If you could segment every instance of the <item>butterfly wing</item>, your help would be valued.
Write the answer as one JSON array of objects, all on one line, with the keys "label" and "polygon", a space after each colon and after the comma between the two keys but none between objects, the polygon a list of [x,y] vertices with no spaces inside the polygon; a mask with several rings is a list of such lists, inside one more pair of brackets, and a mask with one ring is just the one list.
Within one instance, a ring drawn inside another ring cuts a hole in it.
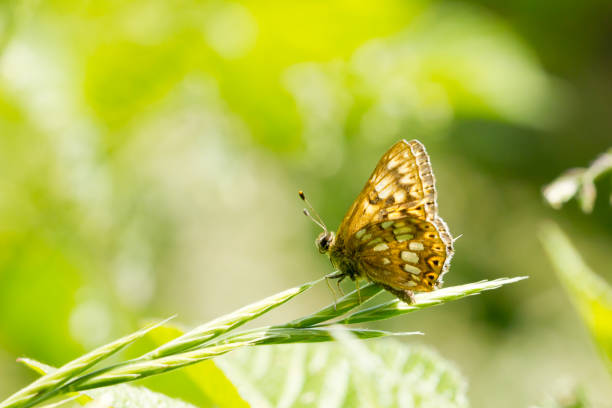
[{"label": "butterfly wing", "polygon": [[355,250],[355,259],[359,269],[371,280],[397,290],[430,291],[442,285],[442,277],[449,267],[449,262],[452,255],[436,226],[432,222],[411,217],[396,219],[370,225],[357,232],[351,239],[350,244]]},{"label": "butterfly wing", "polygon": [[[372,280],[399,290],[431,291],[442,283],[442,275],[447,271],[453,252],[453,240],[444,221],[437,215],[435,181],[428,156],[423,145],[416,140],[408,141],[402,140],[390,148],[380,160],[363,189],[347,213],[338,230],[336,245],[355,257],[361,270]],[[403,238],[412,233],[414,239],[397,239],[397,231],[412,228],[413,232],[405,232]],[[402,253],[405,258],[414,259],[410,252],[417,253],[418,263],[414,264],[402,260]],[[387,244],[388,249],[375,251],[377,244]],[[414,249],[423,246],[423,250],[410,250],[411,244]],[[391,262],[382,265],[386,258]],[[420,272],[416,274],[416,267]]]},{"label": "butterfly wing", "polygon": [[337,232],[338,239],[347,238],[365,226],[371,224],[382,221],[387,218],[396,219],[409,215],[434,222],[437,215],[436,194],[433,175],[427,154],[423,145],[416,140],[408,141],[402,140],[391,147],[380,160],[361,192],[345,216]]}]

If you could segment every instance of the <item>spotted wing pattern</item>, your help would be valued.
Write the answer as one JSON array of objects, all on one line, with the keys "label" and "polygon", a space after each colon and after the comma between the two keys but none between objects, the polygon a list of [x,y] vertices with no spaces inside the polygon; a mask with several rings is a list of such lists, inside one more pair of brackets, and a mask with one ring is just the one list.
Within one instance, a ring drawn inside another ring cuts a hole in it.
[{"label": "spotted wing pattern", "polygon": [[408,141],[402,140],[394,145],[380,160],[362,191],[347,213],[338,231],[336,244],[343,253],[351,256],[362,274],[375,281],[397,290],[430,291],[442,285],[442,276],[448,269],[453,252],[453,240],[444,221],[437,215],[435,181],[428,156],[423,145],[416,140]]},{"label": "spotted wing pattern", "polygon": [[396,219],[408,214],[419,218],[432,220],[437,212],[435,187],[429,159],[422,144],[415,140],[409,142],[402,140],[390,148],[380,160],[363,189],[347,213],[338,230],[338,237],[349,237],[366,225],[382,221],[386,214],[389,218]]},{"label": "spotted wing pattern", "polygon": [[450,255],[448,249],[435,225],[428,221],[412,217],[405,217],[395,220],[389,220],[367,226],[357,232],[350,241],[355,251],[355,261],[361,271],[371,280],[397,290],[430,291],[442,285],[442,276],[448,268],[446,261]]}]

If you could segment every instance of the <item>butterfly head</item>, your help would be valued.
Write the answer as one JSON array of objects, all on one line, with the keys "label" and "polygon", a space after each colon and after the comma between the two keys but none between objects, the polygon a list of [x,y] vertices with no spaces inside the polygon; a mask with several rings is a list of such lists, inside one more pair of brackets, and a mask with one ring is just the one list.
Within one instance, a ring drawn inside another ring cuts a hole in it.
[{"label": "butterfly head", "polygon": [[334,232],[330,231],[324,231],[316,238],[315,243],[320,253],[324,254],[328,252],[330,248],[335,242],[335,236]]}]

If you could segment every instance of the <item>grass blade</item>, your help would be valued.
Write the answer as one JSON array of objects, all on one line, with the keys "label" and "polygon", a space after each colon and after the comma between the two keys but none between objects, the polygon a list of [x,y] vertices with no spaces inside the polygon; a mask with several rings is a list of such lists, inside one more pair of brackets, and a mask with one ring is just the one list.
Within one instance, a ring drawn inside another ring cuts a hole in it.
[{"label": "grass blade", "polygon": [[291,327],[298,328],[309,327],[338,317],[361,305],[381,293],[384,290],[379,286],[373,283],[368,284],[343,296],[335,303],[331,304],[312,314],[285,324],[281,327]]},{"label": "grass blade", "polygon": [[[178,380],[192,383],[210,401],[212,405],[222,408],[249,408],[248,404],[244,399],[237,387],[229,379],[222,369],[217,366],[217,359],[209,359],[182,369],[184,379]],[[163,327],[150,333],[147,337],[157,346],[159,346],[178,337],[184,333],[182,329],[170,324]]]},{"label": "grass blade", "polygon": [[183,335],[167,343],[144,355],[142,359],[153,359],[178,353],[195,348],[260,316],[285,303],[323,280],[324,278],[289,289],[264,299],[260,301],[246,306],[234,312],[211,321],[195,328],[189,331]]},{"label": "grass blade", "polygon": [[321,342],[334,340],[337,332],[342,329],[360,339],[366,339],[391,336],[423,334],[419,332],[410,332],[400,333],[376,330],[332,328],[314,328],[310,329],[267,327],[227,337],[215,345],[205,347],[171,356],[163,357],[152,360],[135,360],[126,364],[120,364],[85,375],[64,386],[63,393],[80,391],[134,381],[153,375],[170,371],[200,362],[246,346],[280,344]]},{"label": "grass blade", "polygon": [[484,291],[498,288],[503,285],[516,282],[528,278],[526,277],[517,277],[513,278],[502,278],[491,281],[484,281],[444,288],[430,292],[415,294],[415,304],[409,305],[397,299],[362,310],[348,316],[336,323],[349,324],[388,319],[394,317],[468,296],[478,294]]},{"label": "grass blade", "polygon": [[76,400],[78,397],[78,395],[76,395],[61,400],[55,403],[44,405],[46,406],[40,407],[43,408],[56,408],[69,402]]},{"label": "grass blade", "polygon": [[256,345],[285,344],[296,343],[312,343],[334,341],[337,332],[343,332],[351,334],[360,339],[368,339],[380,337],[412,335],[420,335],[420,332],[394,332],[375,330],[337,327],[339,326],[329,327],[303,328],[277,327],[271,326],[229,336],[221,340],[220,344],[230,344],[236,341]]},{"label": "grass blade", "polygon": [[152,325],[94,350],[68,363],[61,367],[42,376],[4,401],[0,403],[0,408],[10,408],[24,405],[38,398],[43,394],[50,392],[58,388],[65,382],[81,373],[130,344],[142,337],[150,331],[157,327],[162,325],[174,317],[172,317],[157,324]]},{"label": "grass blade", "polygon": [[241,347],[252,345],[251,343],[245,342],[237,342],[235,343],[218,345],[185,352],[171,356],[163,357],[153,360],[138,360],[102,369],[80,377],[65,386],[62,392],[73,392],[102,387],[138,380],[149,376],[166,372],[197,363],[226,353]]},{"label": "grass blade", "polygon": [[43,375],[54,372],[58,369],[51,366],[30,358],[20,358],[16,361],[23,364],[37,373]]}]

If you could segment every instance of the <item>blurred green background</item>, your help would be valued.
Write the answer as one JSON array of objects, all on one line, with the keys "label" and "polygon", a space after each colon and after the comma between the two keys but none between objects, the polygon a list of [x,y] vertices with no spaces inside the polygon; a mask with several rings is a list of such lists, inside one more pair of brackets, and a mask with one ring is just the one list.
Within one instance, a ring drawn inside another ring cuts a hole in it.
[{"label": "blurred green background", "polygon": [[[182,324],[195,324],[331,271],[329,261],[312,246],[318,229],[303,216],[296,191],[303,188],[330,227],[335,229],[380,157],[396,140],[417,138],[427,146],[437,178],[440,211],[454,235],[461,235],[446,286],[505,276],[529,275],[531,279],[496,291],[378,325],[387,329],[425,331],[426,337],[405,341],[433,346],[468,378],[472,406],[518,407],[581,386],[598,407],[609,401],[610,379],[587,332],[556,277],[536,236],[542,220],[553,218],[563,227],[592,268],[611,281],[612,212],[606,204],[611,188],[604,183],[593,215],[587,216],[573,202],[557,213],[542,202],[540,189],[568,167],[585,166],[612,143],[612,4],[608,1],[516,1],[484,0],[469,2],[379,0],[375,2],[314,1],[36,1],[0,1],[0,400],[32,380],[35,376],[14,363],[23,354],[56,366],[139,326],[144,319],[178,314]],[[331,300],[329,290],[322,286],[282,308],[273,317],[279,321],[312,311]]]}]

